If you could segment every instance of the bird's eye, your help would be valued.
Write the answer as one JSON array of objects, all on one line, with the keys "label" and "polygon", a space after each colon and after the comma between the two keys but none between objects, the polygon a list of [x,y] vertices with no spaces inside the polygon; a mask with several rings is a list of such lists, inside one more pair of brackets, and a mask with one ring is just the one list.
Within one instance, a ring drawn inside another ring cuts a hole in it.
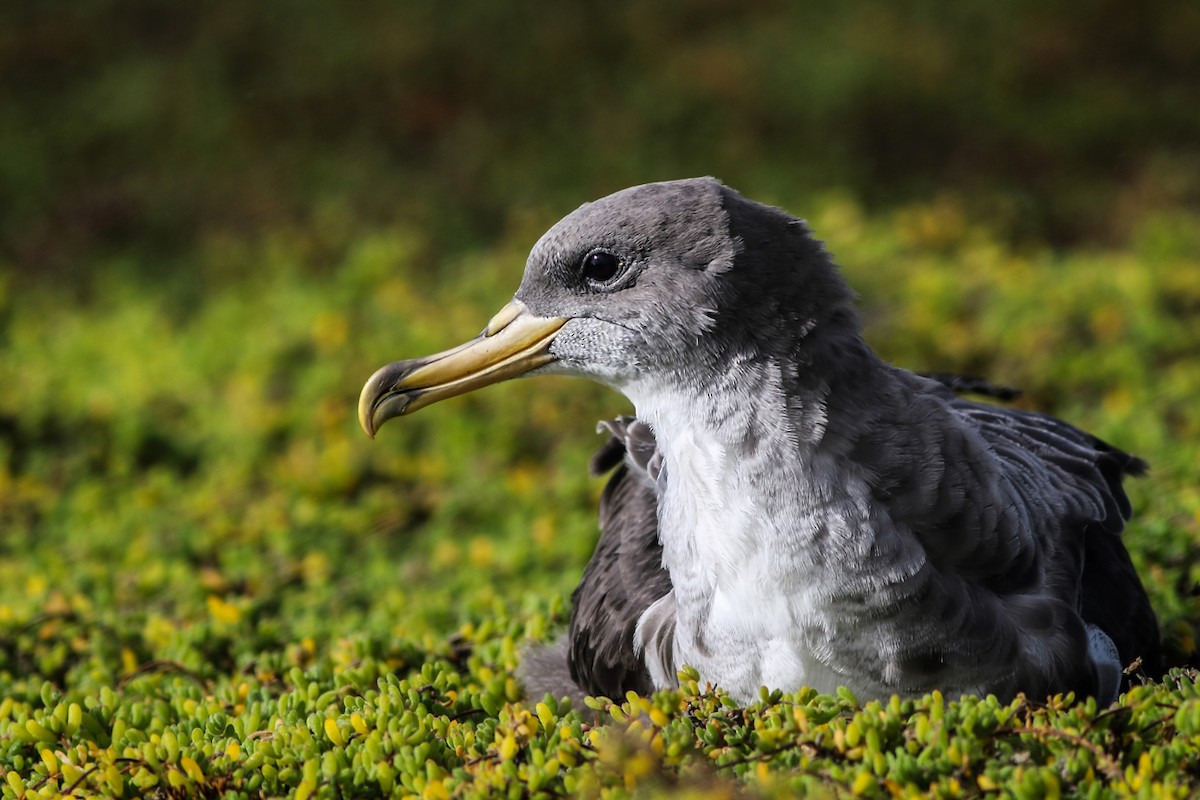
[{"label": "bird's eye", "polygon": [[582,265],[582,274],[588,281],[596,283],[606,283],[616,276],[620,268],[619,259],[613,254],[602,251],[595,251],[584,257]]}]

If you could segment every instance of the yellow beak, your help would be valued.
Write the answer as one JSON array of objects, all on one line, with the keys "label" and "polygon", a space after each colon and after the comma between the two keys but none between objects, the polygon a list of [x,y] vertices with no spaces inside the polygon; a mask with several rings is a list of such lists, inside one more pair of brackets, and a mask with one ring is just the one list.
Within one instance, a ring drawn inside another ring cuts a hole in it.
[{"label": "yellow beak", "polygon": [[548,350],[554,336],[568,319],[560,317],[540,317],[530,314],[522,302],[513,300],[493,317],[479,336],[455,348],[422,358],[395,362],[376,371],[363,387],[359,402],[359,421],[367,435],[373,437],[383,423],[394,417],[411,413],[435,402],[518,376],[555,360]]}]

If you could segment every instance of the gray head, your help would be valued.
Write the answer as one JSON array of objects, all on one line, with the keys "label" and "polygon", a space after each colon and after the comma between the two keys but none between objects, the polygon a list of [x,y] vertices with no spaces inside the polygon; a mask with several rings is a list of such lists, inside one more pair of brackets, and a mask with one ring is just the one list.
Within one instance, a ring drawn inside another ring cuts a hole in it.
[{"label": "gray head", "polygon": [[553,226],[534,246],[514,301],[504,308],[476,339],[448,352],[385,366],[367,382],[360,399],[360,420],[371,435],[384,420],[475,388],[536,370],[587,376],[621,389],[650,375],[657,382],[699,384],[726,373],[732,363],[758,359],[796,359],[797,352],[819,337],[857,339],[857,322],[851,307],[851,294],[824,249],[804,223],[777,209],[749,201],[713,178],[700,178],[637,186],[584,205]]}]

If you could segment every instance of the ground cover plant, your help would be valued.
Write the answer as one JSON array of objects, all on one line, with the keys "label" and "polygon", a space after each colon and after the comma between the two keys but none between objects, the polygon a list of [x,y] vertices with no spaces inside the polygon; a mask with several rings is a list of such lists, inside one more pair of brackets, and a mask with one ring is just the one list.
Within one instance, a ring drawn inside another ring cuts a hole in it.
[{"label": "ground cover plant", "polygon": [[[114,258],[69,290],[45,283],[0,293],[0,515],[0,790],[6,796],[355,796],[789,795],[800,789],[832,796],[1190,796],[1200,789],[1200,689],[1195,671],[1179,667],[1159,683],[1137,686],[1110,709],[1076,698],[965,699],[933,696],[908,700],[770,693],[747,709],[687,678],[679,691],[569,705],[524,696],[513,675],[525,643],[553,638],[565,625],[568,597],[595,540],[594,507],[601,483],[586,476],[592,420],[627,409],[622,398],[579,380],[521,381],[454,401],[390,427],[373,444],[358,431],[354,411],[359,386],[376,365],[401,355],[431,352],[475,330],[515,287],[527,246],[553,216],[530,215],[487,248],[441,256],[423,234],[394,225],[364,236],[334,219],[253,238],[212,238],[196,251],[190,271],[158,282]],[[1200,358],[1194,326],[1200,307],[1199,218],[1182,214],[1150,217],[1122,249],[1062,251],[1004,245],[945,201],[868,217],[851,201],[827,195],[805,209],[862,296],[869,338],[886,358],[913,368],[972,372],[1025,389],[1021,403],[1065,417],[1151,461],[1151,476],[1129,484],[1136,514],[1126,536],[1178,666],[1194,661],[1200,608],[1194,587],[1200,579]]]}]

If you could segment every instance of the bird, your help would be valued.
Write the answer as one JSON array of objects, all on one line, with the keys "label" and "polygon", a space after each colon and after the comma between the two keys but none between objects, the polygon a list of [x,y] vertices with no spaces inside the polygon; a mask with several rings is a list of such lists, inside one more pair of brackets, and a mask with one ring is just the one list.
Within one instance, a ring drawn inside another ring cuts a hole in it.
[{"label": "bird", "polygon": [[1157,619],[1120,535],[1132,512],[1122,479],[1145,473],[1147,463],[1051,415],[969,399],[961,391],[1006,396],[986,382],[917,374],[885,362],[865,341],[854,294],[829,251],[804,221],[706,177],[644,184],[584,204],[551,227],[532,248],[517,292],[474,339],[440,354],[390,363],[372,374],[360,393],[359,422],[372,439],[386,421],[451,397],[518,376],[571,375],[598,381],[632,400],[635,413],[599,424],[607,439],[590,463],[593,474],[611,473],[600,500],[598,545],[574,594],[568,632],[559,645],[531,656],[526,682],[555,694],[617,697],[675,687],[685,665],[738,702],[753,703],[762,690],[848,689],[860,698],[917,697],[936,690],[951,696],[1043,697],[1069,691],[1111,704],[1130,680],[1126,667],[1153,675],[1162,658]]}]

